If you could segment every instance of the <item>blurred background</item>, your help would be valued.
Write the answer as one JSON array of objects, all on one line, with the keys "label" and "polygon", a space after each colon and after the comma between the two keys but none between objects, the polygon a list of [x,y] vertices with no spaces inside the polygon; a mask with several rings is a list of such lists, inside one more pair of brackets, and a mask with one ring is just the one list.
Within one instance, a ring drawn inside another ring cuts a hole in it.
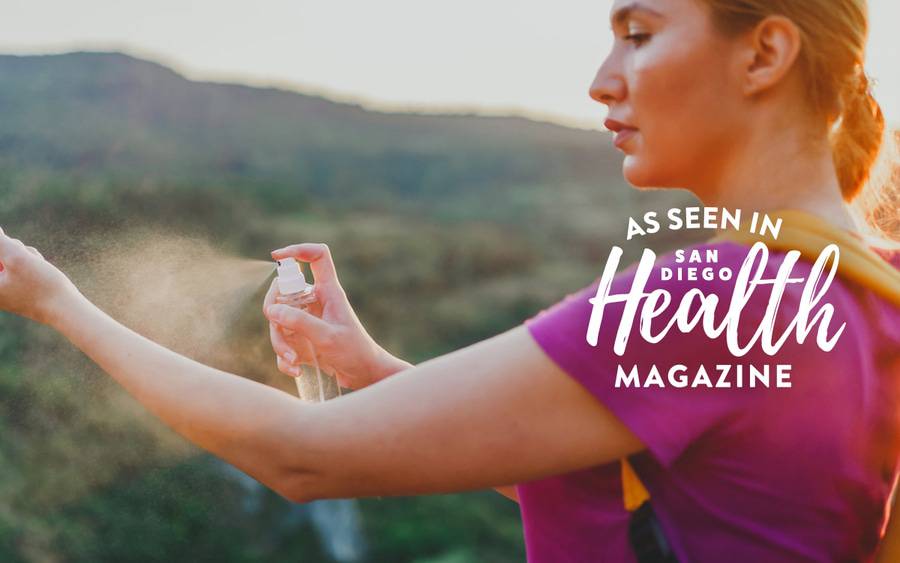
[{"label": "blurred background", "polygon": [[[697,202],[684,191],[633,190],[621,178],[621,158],[602,129],[605,110],[587,97],[588,87],[612,40],[607,18],[611,2],[474,2],[276,0],[255,4],[201,0],[51,2],[3,0],[0,42],[0,222],[6,231],[37,246],[99,305],[136,330],[193,358],[295,393],[292,381],[277,372],[260,308],[271,274],[268,251],[297,241],[327,241],[350,299],[372,335],[394,354],[416,363],[503,332],[598,277],[611,245],[622,245],[627,215]],[[524,561],[518,505],[490,490],[462,494],[288,503],[241,473],[199,451],[161,425],[55,333],[6,314],[0,317],[0,561],[357,561],[441,563]],[[893,127],[900,116],[900,44],[889,25],[900,20],[900,5],[890,0],[870,1],[873,27],[867,71],[877,80],[875,91]],[[638,243],[663,252],[674,242],[662,235]],[[897,169],[889,165],[886,179],[897,186]],[[635,259],[640,248],[626,245],[626,258]]]}]

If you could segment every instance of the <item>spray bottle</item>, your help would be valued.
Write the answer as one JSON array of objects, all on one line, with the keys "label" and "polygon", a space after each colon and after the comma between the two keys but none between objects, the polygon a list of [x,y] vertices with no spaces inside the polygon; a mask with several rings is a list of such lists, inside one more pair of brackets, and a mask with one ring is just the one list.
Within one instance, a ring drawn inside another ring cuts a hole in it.
[{"label": "spray bottle", "polygon": [[[277,261],[277,282],[278,292],[275,296],[275,302],[305,310],[312,304],[316,302],[316,297],[313,284],[307,283],[298,263],[292,257]],[[300,398],[309,402],[324,401],[341,395],[341,389],[333,375],[324,372],[320,369],[316,352],[311,342],[307,338],[306,342],[313,360],[313,365],[301,364],[301,376],[295,378]],[[281,329],[286,336],[290,336],[294,332],[287,329]]]}]

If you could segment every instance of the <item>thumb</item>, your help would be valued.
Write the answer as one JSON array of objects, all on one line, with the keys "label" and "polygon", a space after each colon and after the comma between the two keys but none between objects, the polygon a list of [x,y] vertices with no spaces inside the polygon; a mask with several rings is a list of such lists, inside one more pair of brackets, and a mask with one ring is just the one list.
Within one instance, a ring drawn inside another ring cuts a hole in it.
[{"label": "thumb", "polygon": [[275,304],[268,306],[265,310],[265,315],[271,322],[288,329],[300,332],[312,340],[315,341],[320,339],[333,330],[328,323],[304,310],[286,305],[282,304]]}]

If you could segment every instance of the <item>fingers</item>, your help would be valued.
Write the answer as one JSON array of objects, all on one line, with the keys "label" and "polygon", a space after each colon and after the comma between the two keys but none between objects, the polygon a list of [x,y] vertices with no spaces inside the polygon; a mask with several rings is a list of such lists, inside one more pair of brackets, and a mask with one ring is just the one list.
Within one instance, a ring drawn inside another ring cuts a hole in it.
[{"label": "fingers", "polygon": [[37,249],[31,246],[25,246],[20,239],[9,237],[0,226],[0,250],[5,249],[14,251],[24,249],[38,256],[43,257]]},{"label": "fingers", "polygon": [[284,328],[300,333],[315,343],[321,342],[330,338],[334,330],[327,322],[301,309],[281,304],[274,304],[266,307],[264,311],[265,316],[272,322]]},{"label": "fingers", "polygon": [[300,377],[301,373],[301,369],[299,365],[291,364],[287,363],[284,359],[279,356],[277,359],[277,366],[279,371],[287,375],[294,377]]},{"label": "fingers", "polygon": [[[300,377],[302,374],[302,369],[301,364],[311,365],[309,366],[316,365],[312,362],[319,360],[305,360],[297,362],[290,362],[280,356],[276,356],[276,364],[279,371],[287,375],[294,377]],[[328,375],[337,373],[332,366],[319,362],[319,368],[322,373]],[[343,382],[343,378],[341,378],[337,381]]]},{"label": "fingers", "polygon": [[8,237],[5,233],[1,227],[0,230],[0,258],[5,259],[13,249],[15,245],[15,240]]},{"label": "fingers", "polygon": [[24,251],[28,251],[23,243],[17,239],[11,238],[5,234],[0,227],[0,261],[2,261],[4,266],[14,263],[24,256]]},{"label": "fingers", "polygon": [[[298,359],[297,353],[293,349],[287,342],[283,334],[279,329],[279,325],[270,320],[269,325],[270,339],[273,350],[278,356],[283,358],[290,364],[296,363]],[[275,305],[275,296],[277,293],[277,279],[273,279],[269,289],[264,299],[263,310],[264,316],[270,306]]]},{"label": "fingers", "polygon": [[30,252],[43,260],[44,258],[42,254],[35,248],[31,246],[27,246],[26,249]]},{"label": "fingers", "polygon": [[287,342],[282,334],[278,329],[278,325],[270,322],[270,339],[274,352],[280,357],[284,358],[287,362],[292,364],[297,362],[299,358],[297,354]]},{"label": "fingers", "polygon": [[275,260],[291,257],[309,263],[316,285],[331,291],[340,288],[335,268],[329,247],[323,243],[301,243],[276,250],[271,253]]},{"label": "fingers", "polygon": [[296,377],[300,376],[300,362],[305,358],[300,358],[296,352],[288,345],[283,336],[274,323],[270,323],[270,339],[274,350],[276,354],[276,363],[280,372]]}]

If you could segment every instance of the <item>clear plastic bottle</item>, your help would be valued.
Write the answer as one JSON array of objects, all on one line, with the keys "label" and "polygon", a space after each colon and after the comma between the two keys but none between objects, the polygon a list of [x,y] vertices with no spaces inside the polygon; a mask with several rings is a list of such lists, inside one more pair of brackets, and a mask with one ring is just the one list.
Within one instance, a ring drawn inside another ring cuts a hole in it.
[{"label": "clear plastic bottle", "polygon": [[[298,263],[292,257],[277,261],[277,280],[278,292],[275,297],[275,302],[306,310],[311,304],[317,302],[313,284],[307,283]],[[310,341],[306,340],[310,354],[313,358],[313,365],[301,364],[301,375],[295,378],[300,398],[307,401],[314,402],[324,401],[341,395],[341,389],[333,375],[327,373],[320,369],[315,349]],[[281,331],[286,335],[291,335],[292,331],[285,329]]]}]

